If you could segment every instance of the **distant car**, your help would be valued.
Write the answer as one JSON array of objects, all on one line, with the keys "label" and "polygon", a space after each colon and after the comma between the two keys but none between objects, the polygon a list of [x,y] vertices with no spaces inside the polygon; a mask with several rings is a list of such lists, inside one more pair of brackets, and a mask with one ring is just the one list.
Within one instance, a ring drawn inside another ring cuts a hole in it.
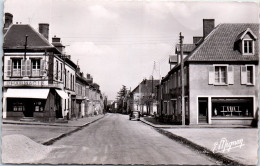
[{"label": "distant car", "polygon": [[129,115],[129,120],[133,120],[132,119],[139,121],[140,119],[140,112],[138,111],[132,111]]}]

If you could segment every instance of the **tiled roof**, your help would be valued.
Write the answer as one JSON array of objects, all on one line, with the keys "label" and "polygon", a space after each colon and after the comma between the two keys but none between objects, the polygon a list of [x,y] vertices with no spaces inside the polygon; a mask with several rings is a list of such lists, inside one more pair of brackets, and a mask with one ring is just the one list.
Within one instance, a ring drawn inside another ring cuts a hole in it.
[{"label": "tiled roof", "polygon": [[141,93],[151,93],[152,91],[152,86],[153,84],[153,89],[155,93],[156,85],[157,85],[161,82],[158,80],[144,80],[131,92],[134,93],[139,93],[139,87],[141,84]]},{"label": "tiled roof", "polygon": [[56,47],[66,47],[61,44],[63,43],[58,42],[53,42],[52,45]]},{"label": "tiled roof", "polygon": [[[196,46],[195,44],[183,44],[183,52],[188,52],[188,53],[192,51]],[[180,44],[177,44],[176,47],[176,52],[179,52],[180,50]]]},{"label": "tiled roof", "polygon": [[25,36],[28,35],[27,44],[28,48],[31,47],[53,47],[48,41],[48,40],[44,38],[41,34],[35,31],[30,25],[24,24],[12,24],[4,36],[4,40],[3,47],[6,48],[23,48],[25,43]]},{"label": "tiled roof", "polygon": [[213,30],[197,48],[187,57],[187,61],[258,61],[258,40],[255,41],[255,55],[242,55],[242,54],[239,50],[236,45],[236,41],[240,35],[248,29],[248,28],[256,35],[260,34],[259,33],[259,24],[220,24]]}]

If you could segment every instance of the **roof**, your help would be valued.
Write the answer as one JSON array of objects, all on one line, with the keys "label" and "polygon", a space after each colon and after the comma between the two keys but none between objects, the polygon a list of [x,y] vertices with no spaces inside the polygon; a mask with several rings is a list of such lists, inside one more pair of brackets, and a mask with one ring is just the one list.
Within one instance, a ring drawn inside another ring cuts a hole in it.
[{"label": "roof", "polygon": [[137,92],[139,93],[139,87],[141,84],[141,93],[151,93],[153,88],[154,92],[155,90],[156,85],[157,85],[161,82],[158,80],[143,80],[132,92],[132,93]]},{"label": "roof", "polygon": [[255,41],[255,55],[245,55],[243,56],[239,50],[236,45],[236,41],[245,33],[243,32],[250,32],[254,34],[259,34],[259,24],[221,24],[216,27],[194,51],[185,59],[188,61],[258,61],[258,40]]},{"label": "roof", "polygon": [[27,43],[27,47],[30,48],[35,48],[54,47],[48,41],[48,40],[39,33],[33,29],[30,25],[26,24],[12,24],[4,36],[4,40],[3,47],[6,48],[15,48],[19,49],[20,48],[24,48],[25,42],[25,38],[26,34],[28,36]]},{"label": "roof", "polygon": [[66,46],[62,45],[62,43],[58,42],[52,42],[52,45],[56,47],[64,47]]},{"label": "roof", "polygon": [[169,59],[169,63],[177,63],[178,62],[177,55],[170,55]]},{"label": "roof", "polygon": [[[196,46],[195,44],[183,44],[183,52],[188,52],[188,53],[192,51]],[[176,52],[179,52],[180,50],[180,44],[177,44],[176,47]]]}]

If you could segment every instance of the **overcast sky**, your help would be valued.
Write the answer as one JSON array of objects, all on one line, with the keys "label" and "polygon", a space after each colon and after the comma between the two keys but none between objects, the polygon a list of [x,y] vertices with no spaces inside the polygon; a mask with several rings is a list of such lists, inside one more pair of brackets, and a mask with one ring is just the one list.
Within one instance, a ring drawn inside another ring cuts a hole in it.
[{"label": "overcast sky", "polygon": [[[102,92],[106,94],[109,99],[115,99],[117,93],[123,84],[133,90],[144,78],[148,78],[154,73],[154,78],[159,77],[159,69],[162,77],[166,75],[169,70],[168,58],[170,54],[174,54],[174,46],[179,42],[178,36],[181,31],[184,36],[184,43],[191,43],[193,36],[202,36],[202,18],[209,18],[215,19],[215,25],[222,23],[259,23],[259,4],[254,2],[204,2],[144,1],[98,1],[76,0],[6,0],[4,4],[4,10],[13,14],[13,23],[17,22],[25,24],[31,24],[34,28],[38,30],[38,23],[50,23],[50,39],[55,35],[61,38],[63,44],[66,45],[66,53],[72,56],[72,60],[80,65],[81,70],[85,73],[90,73],[93,77],[95,82],[99,84]],[[156,70],[153,72],[154,62]]]}]

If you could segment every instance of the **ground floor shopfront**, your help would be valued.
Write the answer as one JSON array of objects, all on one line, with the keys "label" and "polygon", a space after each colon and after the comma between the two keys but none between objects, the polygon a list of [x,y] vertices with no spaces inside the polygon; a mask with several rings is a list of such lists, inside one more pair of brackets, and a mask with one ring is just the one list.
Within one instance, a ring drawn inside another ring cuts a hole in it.
[{"label": "ground floor shopfront", "polygon": [[196,100],[197,106],[196,110],[196,114],[192,114],[197,116],[195,117],[190,117],[192,123],[201,124],[235,124],[250,125],[256,121],[257,119],[258,106],[257,103],[255,96],[198,96]]},{"label": "ground floor shopfront", "polygon": [[[211,96],[201,95],[203,96],[198,96],[191,98],[189,96],[185,96],[184,99],[185,107],[184,105],[185,117],[185,125],[210,124],[233,125],[233,124],[244,125],[253,125],[257,121],[258,113],[257,115],[258,109],[258,105],[256,97],[252,95],[240,96]],[[182,106],[181,107],[182,100],[181,102],[181,97],[177,97],[169,100],[161,100],[158,105],[158,109],[160,110],[159,114],[161,121],[168,122],[172,122],[178,124],[182,124],[182,114],[181,110]]]},{"label": "ground floor shopfront", "polygon": [[3,118],[8,119],[19,120],[25,117],[31,118],[36,120],[49,122],[50,121],[55,121],[55,119],[64,118],[64,108],[63,101],[69,97],[66,94],[63,90],[52,88],[4,88],[3,95]]}]

